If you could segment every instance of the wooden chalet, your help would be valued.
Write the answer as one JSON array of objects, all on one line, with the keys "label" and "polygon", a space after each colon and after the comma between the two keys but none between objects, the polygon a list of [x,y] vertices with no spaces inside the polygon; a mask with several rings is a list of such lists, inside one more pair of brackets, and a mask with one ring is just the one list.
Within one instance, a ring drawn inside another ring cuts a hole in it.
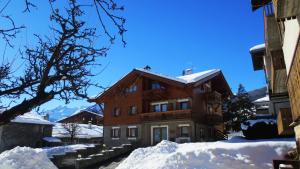
[{"label": "wooden chalet", "polygon": [[87,124],[92,123],[90,124],[97,125],[103,125],[103,115],[98,112],[95,112],[85,109],[81,110],[80,110],[72,114],[71,116],[63,118],[63,119],[58,120],[59,123],[72,123]]},{"label": "wooden chalet", "polygon": [[191,70],[186,70],[183,76],[177,77],[170,77],[154,73],[149,69],[134,69],[102,94],[92,100],[98,104],[104,105],[104,143],[111,146],[127,143],[135,143],[144,146],[153,145],[163,140],[175,141],[180,143],[184,142],[207,141],[217,140],[226,138],[224,131],[223,117],[221,108],[223,99],[232,95],[231,90],[225,79],[221,70],[211,70],[192,74]]}]

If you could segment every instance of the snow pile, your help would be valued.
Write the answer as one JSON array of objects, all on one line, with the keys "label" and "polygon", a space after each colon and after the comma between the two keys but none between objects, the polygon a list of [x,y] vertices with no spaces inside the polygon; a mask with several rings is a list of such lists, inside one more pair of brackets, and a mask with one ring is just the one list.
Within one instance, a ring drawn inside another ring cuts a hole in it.
[{"label": "snow pile", "polygon": [[46,153],[45,153],[40,149],[34,149],[27,147],[16,147],[16,148],[4,152],[0,154],[0,169],[57,169],[57,168],[47,157]]},{"label": "snow pile", "polygon": [[242,123],[241,125],[241,129],[244,130],[248,130],[248,128],[253,126],[258,123],[264,123],[269,125],[273,125],[277,124],[277,123],[276,119],[257,119],[253,120],[248,120]]},{"label": "snow pile", "polygon": [[272,159],[281,158],[287,151],[296,146],[294,141],[290,139],[274,140],[249,141],[236,137],[230,141],[224,141],[208,143],[196,143],[178,144],[168,141],[164,141],[153,147],[143,148],[135,150],[130,156],[117,167],[117,169],[176,169],[211,169],[222,168],[239,169],[243,168],[252,169],[267,169],[272,168]]},{"label": "snow pile", "polygon": [[[103,137],[103,127],[101,126],[85,124],[78,124],[79,126],[77,132],[78,130],[78,135],[77,133],[76,138],[94,138]],[[68,133],[64,127],[63,127],[61,123],[56,123],[54,127],[53,128],[52,136],[55,137],[63,138],[64,137],[70,137],[69,132]]]},{"label": "snow pile", "polygon": [[88,147],[94,147],[94,145],[92,144],[78,144],[74,145],[62,146],[55,147],[43,148],[42,151],[44,151],[47,155],[48,157],[52,157],[54,155],[62,155],[66,153],[67,152],[76,152],[76,150],[85,149]]}]

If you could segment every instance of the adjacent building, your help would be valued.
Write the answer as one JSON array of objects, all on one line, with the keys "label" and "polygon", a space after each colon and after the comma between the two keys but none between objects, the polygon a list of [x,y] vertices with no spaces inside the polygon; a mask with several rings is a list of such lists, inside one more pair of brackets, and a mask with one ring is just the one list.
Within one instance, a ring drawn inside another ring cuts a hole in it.
[{"label": "adjacent building", "polygon": [[90,109],[86,108],[88,109],[82,109],[77,111],[71,115],[67,117],[61,119],[56,122],[61,123],[74,123],[83,124],[87,124],[92,123],[90,124],[102,126],[103,124],[103,115],[102,111],[97,111]]},{"label": "adjacent building", "polygon": [[[265,39],[265,44],[258,45],[250,49],[250,52],[252,56],[254,70],[264,69],[269,89],[271,110],[277,115],[278,131],[280,135],[287,135],[291,134],[291,127],[293,127],[296,134],[297,143],[300,144],[300,55],[300,45],[299,41],[300,23],[300,0],[267,0],[263,1],[259,0],[251,0],[253,9],[263,8]],[[300,150],[298,145],[298,152]]]},{"label": "adjacent building", "polygon": [[42,118],[41,116],[34,112],[30,112],[23,115],[18,116],[9,123],[4,125],[0,126],[0,152],[11,149],[17,146],[40,147],[41,147],[47,142],[51,139],[53,140],[52,135],[52,128],[54,124]]},{"label": "adjacent building", "polygon": [[210,70],[193,74],[191,69],[185,70],[182,76],[176,77],[170,77],[152,72],[148,66],[144,69],[134,69],[124,77],[103,93],[91,100],[99,104],[104,105],[104,143],[111,146],[127,143],[134,143],[144,146],[153,145],[163,140],[168,140],[176,142],[212,141],[226,138],[222,115],[222,100],[232,95],[231,90],[225,79],[221,70]]}]

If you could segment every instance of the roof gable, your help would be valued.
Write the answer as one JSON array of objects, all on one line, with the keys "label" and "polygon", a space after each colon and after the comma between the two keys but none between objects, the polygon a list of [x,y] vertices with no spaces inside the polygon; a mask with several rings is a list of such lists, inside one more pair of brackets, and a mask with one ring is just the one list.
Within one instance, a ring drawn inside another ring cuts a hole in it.
[{"label": "roof gable", "polygon": [[156,73],[153,72],[148,70],[137,68],[135,68],[129,73],[120,80],[118,81],[107,90],[102,93],[94,98],[91,98],[90,101],[94,101],[97,99],[103,98],[105,95],[118,86],[122,83],[123,83],[131,77],[136,76],[142,76],[159,81],[170,84],[171,85],[176,85],[182,87],[184,87],[188,85],[194,84],[203,80],[209,80],[209,79],[214,77],[219,74],[222,71],[218,69],[214,69],[196,73],[191,74],[183,76],[173,77]]}]

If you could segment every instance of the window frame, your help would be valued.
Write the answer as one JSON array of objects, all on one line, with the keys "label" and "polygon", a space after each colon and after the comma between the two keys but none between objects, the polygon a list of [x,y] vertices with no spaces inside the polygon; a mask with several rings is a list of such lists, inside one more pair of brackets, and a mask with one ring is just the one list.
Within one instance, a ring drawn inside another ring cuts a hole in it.
[{"label": "window frame", "polygon": [[138,137],[138,127],[136,126],[128,126],[127,129],[127,138],[130,139],[137,139]]},{"label": "window frame", "polygon": [[[120,139],[121,135],[121,128],[119,127],[112,127],[111,130],[112,130],[111,133],[111,138],[114,139]],[[118,131],[117,134],[116,136],[116,132],[114,131]]]},{"label": "window frame", "polygon": [[[184,101],[179,103],[180,106],[180,110],[186,110],[190,109],[189,105],[189,101]],[[186,108],[183,108],[184,103],[186,106]]]},{"label": "window frame", "polygon": [[[119,117],[121,115],[121,109],[119,107],[116,107],[113,109],[113,117]],[[117,110],[119,110],[117,111]],[[117,113],[118,112],[118,113]]]},{"label": "window frame", "polygon": [[[138,114],[137,107],[138,106],[132,105],[134,106],[130,106],[128,112],[129,115],[134,115]],[[135,110],[135,112],[132,111]],[[136,109],[133,109],[134,108]]]}]

